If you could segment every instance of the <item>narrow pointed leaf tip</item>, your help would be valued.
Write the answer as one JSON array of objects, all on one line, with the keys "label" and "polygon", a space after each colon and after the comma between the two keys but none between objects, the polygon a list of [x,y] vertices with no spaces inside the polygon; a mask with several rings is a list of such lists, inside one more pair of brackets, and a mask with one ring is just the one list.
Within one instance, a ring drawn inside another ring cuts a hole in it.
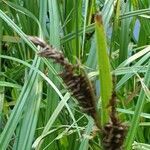
[{"label": "narrow pointed leaf tip", "polygon": [[96,20],[97,24],[102,25],[103,24],[102,17],[101,15],[97,14],[95,16],[95,22]]}]

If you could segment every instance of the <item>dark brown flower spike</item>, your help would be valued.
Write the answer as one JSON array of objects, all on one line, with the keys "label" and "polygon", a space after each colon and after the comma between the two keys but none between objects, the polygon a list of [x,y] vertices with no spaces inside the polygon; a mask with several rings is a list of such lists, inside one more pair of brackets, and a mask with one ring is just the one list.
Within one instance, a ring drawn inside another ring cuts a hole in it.
[{"label": "dark brown flower spike", "polygon": [[72,95],[78,100],[79,104],[82,108],[84,112],[93,117],[95,121],[97,126],[98,126],[97,120],[96,122],[97,117],[96,112],[96,100],[95,95],[91,81],[89,80],[84,72],[85,71],[80,71],[79,75],[78,72],[79,66],[75,66],[70,63],[69,62],[64,56],[62,52],[59,51],[51,46],[47,44],[42,40],[37,37],[33,37],[29,36],[29,38],[33,43],[42,47],[44,49],[38,53],[41,57],[51,58],[52,59],[57,63],[59,63],[62,67],[63,65],[63,71],[60,75],[70,91],[71,91]]},{"label": "dark brown flower spike", "polygon": [[[117,117],[116,106],[116,93],[114,88],[112,95],[112,96],[110,100],[110,105],[111,109],[110,116],[110,122],[105,125],[102,131],[103,141],[102,140],[104,148],[104,149],[109,150],[121,150],[123,149],[123,145],[122,147],[125,138],[126,132],[126,126],[121,123]],[[115,85],[115,84],[116,83],[112,84]]]},{"label": "dark brown flower spike", "polygon": [[30,40],[37,46],[38,45],[42,47],[42,48],[46,47],[47,44],[45,43],[46,42],[41,39],[35,36],[28,36],[29,40]]},{"label": "dark brown flower spike", "polygon": [[[110,103],[109,107],[111,107],[110,116],[110,122],[106,124],[103,128],[101,128],[99,122],[100,122],[99,118],[97,114],[96,102],[96,98],[93,86],[91,82],[82,68],[80,68],[80,72],[78,71],[79,67],[79,66],[72,65],[64,56],[62,52],[61,52],[49,45],[38,37],[35,37],[29,36],[29,38],[35,45],[39,45],[44,49],[37,54],[42,57],[49,58],[53,59],[56,63],[58,63],[63,67],[63,71],[60,75],[64,82],[65,83],[72,94],[78,101],[84,112],[93,117],[95,123],[102,133],[102,140],[103,146],[105,150],[122,150],[122,148],[123,142],[125,138],[126,128],[119,120],[117,116],[116,107],[116,94],[115,90],[113,90],[111,100],[110,98]],[[112,84],[115,85],[115,83]]]}]

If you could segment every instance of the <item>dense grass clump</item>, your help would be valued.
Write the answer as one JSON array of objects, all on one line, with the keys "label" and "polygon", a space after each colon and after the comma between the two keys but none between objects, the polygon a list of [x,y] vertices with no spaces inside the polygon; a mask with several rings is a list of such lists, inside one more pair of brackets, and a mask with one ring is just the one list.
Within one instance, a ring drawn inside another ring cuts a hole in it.
[{"label": "dense grass clump", "polygon": [[[0,3],[0,103],[0,149],[17,150],[28,150],[32,149],[41,150],[66,150],[70,149],[75,150],[99,149],[104,150],[132,150],[130,149],[141,150],[150,149],[149,123],[150,115],[150,77],[150,32],[149,11],[150,2],[146,0],[131,1],[111,0],[99,0],[95,1],[85,0],[46,0],[42,1],[34,0],[23,0],[19,1],[13,0],[1,0]],[[115,76],[116,82],[112,82],[112,76]]]}]

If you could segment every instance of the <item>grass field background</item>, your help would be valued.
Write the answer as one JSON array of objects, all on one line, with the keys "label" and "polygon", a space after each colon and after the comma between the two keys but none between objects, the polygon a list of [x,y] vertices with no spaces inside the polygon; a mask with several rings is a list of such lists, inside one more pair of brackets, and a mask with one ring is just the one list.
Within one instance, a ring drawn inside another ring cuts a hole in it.
[{"label": "grass field background", "polygon": [[[38,48],[28,39],[26,35],[38,36],[54,47],[63,52],[66,58],[73,64],[80,64],[88,74],[89,78],[93,81],[96,92],[98,104],[98,108],[109,118],[108,111],[103,108],[108,102],[100,98],[107,96],[111,87],[111,82],[109,82],[109,77],[98,73],[102,71],[100,67],[107,68],[109,64],[112,72],[117,78],[117,83],[114,85],[117,93],[117,110],[119,119],[128,127],[126,138],[124,142],[124,150],[150,150],[150,144],[150,74],[150,15],[150,1],[146,0],[115,0],[44,0],[1,0],[0,3],[0,134],[0,149],[5,150],[29,150],[33,148],[37,150],[88,150],[86,149],[96,150],[103,149],[101,143],[101,139],[93,130],[94,122],[90,117],[83,113],[76,100],[72,97],[58,74],[63,70],[60,66],[49,59],[39,57],[36,53],[42,49]],[[97,12],[101,13],[103,20],[103,24],[101,30],[103,34],[95,34],[98,32],[94,17]],[[103,124],[106,120],[102,113],[100,122]],[[108,56],[101,55],[101,51],[108,51]],[[108,65],[105,60],[108,59]]]}]

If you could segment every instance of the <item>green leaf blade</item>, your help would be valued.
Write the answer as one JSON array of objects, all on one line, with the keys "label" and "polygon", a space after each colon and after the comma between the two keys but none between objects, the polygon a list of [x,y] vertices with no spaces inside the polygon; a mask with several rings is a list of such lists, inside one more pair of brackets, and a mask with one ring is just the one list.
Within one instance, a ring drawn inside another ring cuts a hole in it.
[{"label": "green leaf blade", "polygon": [[98,66],[99,73],[100,85],[100,90],[102,102],[101,120],[102,126],[106,123],[108,122],[109,118],[109,111],[107,109],[108,104],[111,97],[112,89],[112,79],[110,70],[110,66],[109,59],[107,51],[107,46],[106,37],[103,24],[102,21],[102,16],[98,15],[96,15],[95,19],[96,23],[95,24],[96,37],[98,61],[99,68]]}]

